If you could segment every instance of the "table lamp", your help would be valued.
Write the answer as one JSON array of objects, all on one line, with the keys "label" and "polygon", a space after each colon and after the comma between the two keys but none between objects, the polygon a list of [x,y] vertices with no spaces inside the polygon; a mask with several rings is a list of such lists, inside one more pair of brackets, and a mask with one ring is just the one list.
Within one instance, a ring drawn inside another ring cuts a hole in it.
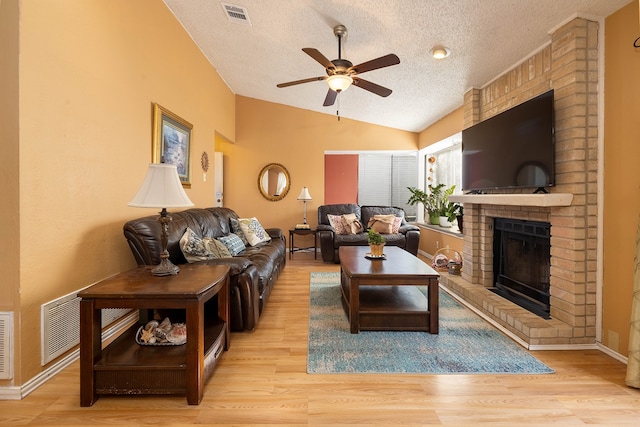
[{"label": "table lamp", "polygon": [[301,224],[297,224],[296,227],[298,229],[308,229],[311,227],[307,224],[306,213],[306,202],[312,200],[312,197],[311,197],[307,187],[303,187],[297,199],[303,201],[304,205],[304,214],[303,223]]},{"label": "table lamp", "polygon": [[158,276],[176,275],[180,271],[179,267],[173,264],[169,259],[169,254],[167,249],[168,239],[167,233],[168,229],[168,224],[172,219],[168,213],[167,208],[194,206],[186,194],[183,188],[175,165],[167,164],[155,164],[151,163],[148,167],[147,173],[141,186],[136,194],[128,204],[129,206],[147,208],[161,208],[160,216],[158,218],[162,230],[161,239],[162,250],[160,264],[153,268],[151,271],[153,275]]}]

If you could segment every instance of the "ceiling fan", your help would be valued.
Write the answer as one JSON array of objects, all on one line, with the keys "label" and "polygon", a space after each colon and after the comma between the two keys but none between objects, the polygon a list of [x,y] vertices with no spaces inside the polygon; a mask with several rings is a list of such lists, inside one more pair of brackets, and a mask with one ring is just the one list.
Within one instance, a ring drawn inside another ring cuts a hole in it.
[{"label": "ceiling fan", "polygon": [[398,56],[394,54],[389,54],[354,66],[351,62],[341,57],[341,46],[342,38],[346,36],[347,30],[345,26],[341,25],[337,25],[334,29],[334,34],[338,39],[338,59],[329,60],[315,48],[303,48],[302,50],[319,63],[325,67],[327,76],[320,76],[278,84],[277,87],[281,88],[299,84],[323,80],[327,81],[329,88],[328,92],[324,101],[324,106],[329,106],[333,105],[338,94],[348,88],[351,84],[383,97],[389,96],[392,92],[392,90],[363,79],[359,77],[359,74],[393,65],[401,63]]}]

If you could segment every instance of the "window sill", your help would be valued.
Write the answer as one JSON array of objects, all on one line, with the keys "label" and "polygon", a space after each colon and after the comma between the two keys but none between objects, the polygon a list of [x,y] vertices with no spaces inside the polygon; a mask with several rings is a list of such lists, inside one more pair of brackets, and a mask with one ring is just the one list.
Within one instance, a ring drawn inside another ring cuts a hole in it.
[{"label": "window sill", "polygon": [[460,238],[463,238],[463,234],[458,229],[457,225],[453,225],[453,226],[448,228],[446,227],[442,227],[435,225],[424,223],[420,223],[416,222],[411,224],[413,224],[419,227],[428,229],[434,231]]}]

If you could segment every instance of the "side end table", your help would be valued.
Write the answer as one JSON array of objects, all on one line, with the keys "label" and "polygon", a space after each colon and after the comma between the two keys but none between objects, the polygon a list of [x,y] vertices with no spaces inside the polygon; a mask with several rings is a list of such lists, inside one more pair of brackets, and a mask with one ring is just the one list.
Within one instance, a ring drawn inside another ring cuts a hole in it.
[{"label": "side end table", "polygon": [[[293,252],[314,249],[314,259],[317,259],[317,230],[311,228],[307,229],[297,228],[293,228],[289,230],[289,259],[291,259]],[[313,235],[314,241],[314,245],[307,247],[295,247],[294,238],[295,235],[301,235],[299,236],[308,235]]]},{"label": "side end table", "polygon": [[[230,342],[229,319],[229,265],[184,264],[179,274],[171,276],[153,276],[149,267],[140,267],[104,280],[80,292],[80,406],[91,406],[101,394],[186,394],[188,404],[197,405],[202,400],[205,381],[211,374],[223,350],[228,349]],[[186,310],[187,343],[177,346],[145,346],[137,344],[135,338],[139,326],[135,324],[102,350],[101,345],[101,310],[104,308],[169,309],[177,308]]]}]

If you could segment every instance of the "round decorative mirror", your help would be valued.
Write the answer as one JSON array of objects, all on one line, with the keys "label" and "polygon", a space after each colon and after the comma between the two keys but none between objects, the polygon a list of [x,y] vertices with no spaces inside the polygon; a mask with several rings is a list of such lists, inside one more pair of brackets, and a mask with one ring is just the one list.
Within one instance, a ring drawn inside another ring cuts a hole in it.
[{"label": "round decorative mirror", "polygon": [[289,191],[291,182],[289,174],[287,170],[283,165],[276,163],[269,163],[261,171],[258,177],[258,187],[261,193],[267,200],[276,201],[283,199]]}]

